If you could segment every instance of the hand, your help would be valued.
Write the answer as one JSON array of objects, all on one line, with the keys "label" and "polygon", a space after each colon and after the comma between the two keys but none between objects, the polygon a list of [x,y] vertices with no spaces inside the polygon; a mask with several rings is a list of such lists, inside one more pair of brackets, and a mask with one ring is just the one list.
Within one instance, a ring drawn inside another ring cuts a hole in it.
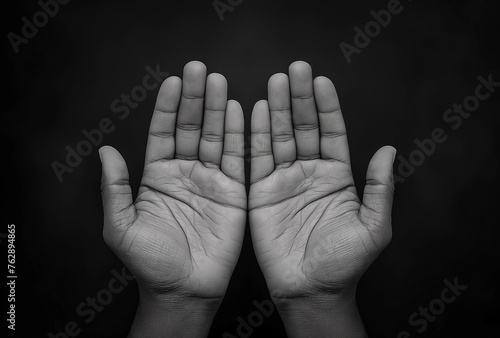
[{"label": "hand", "polygon": [[113,147],[100,148],[103,167],[102,192],[104,211],[104,240],[135,276],[140,290],[140,304],[131,332],[132,336],[152,336],[193,337],[206,335],[214,315],[223,297],[240,252],[245,228],[247,203],[244,182],[244,120],[240,105],[235,101],[227,101],[227,82],[221,74],[206,75],[206,68],[201,62],[192,62],[185,65],[183,79],[170,77],[164,81],[159,91],[149,131],[144,171],[137,198],[133,203],[127,168],[124,159]]},{"label": "hand", "polygon": [[[323,76],[313,80],[311,67],[302,61],[290,65],[289,76],[276,73],[268,82],[268,102],[262,100],[255,105],[251,120],[252,138],[251,186],[249,197],[250,226],[255,253],[271,293],[282,316],[290,336],[363,336],[364,332],[355,303],[355,291],[357,282],[363,273],[391,240],[391,212],[393,192],[392,167],[396,149],[383,146],[372,158],[367,171],[367,179],[362,202],[358,199],[351,170],[346,131],[336,91],[331,81]],[[338,328],[326,327],[317,319],[323,316],[331,323],[332,317],[337,318]]]}]

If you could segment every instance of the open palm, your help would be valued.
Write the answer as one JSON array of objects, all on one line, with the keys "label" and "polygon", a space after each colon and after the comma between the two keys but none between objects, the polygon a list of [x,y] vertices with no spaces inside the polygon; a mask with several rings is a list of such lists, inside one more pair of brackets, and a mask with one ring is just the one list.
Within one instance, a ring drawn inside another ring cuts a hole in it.
[{"label": "open palm", "polygon": [[185,66],[183,78],[171,77],[164,81],[159,92],[150,128],[143,176],[137,198],[133,204],[126,164],[120,154],[112,147],[104,147],[100,150],[103,163],[103,175],[102,188],[105,219],[104,224],[104,237],[107,243],[135,276],[141,291],[159,295],[172,294],[193,297],[222,299],[241,249],[246,217],[246,194],[244,185],[243,140],[243,114],[238,103],[234,101],[227,101],[227,85],[224,77],[218,74],[206,76],[206,67],[198,62],[191,62]]},{"label": "open palm", "polygon": [[313,82],[311,66],[303,62],[296,62],[290,66],[290,77],[284,74],[276,74],[269,81],[269,102],[261,101],[256,104],[252,116],[252,150],[251,183],[249,201],[251,233],[256,255],[272,295],[288,298],[301,297],[319,293],[334,294],[353,289],[361,275],[389,242],[391,237],[390,213],[392,204],[392,163],[395,151],[392,147],[384,147],[375,154],[370,163],[367,174],[367,181],[362,202],[358,199],[352,175],[345,127],[335,89],[331,81],[324,77],[318,77]]}]

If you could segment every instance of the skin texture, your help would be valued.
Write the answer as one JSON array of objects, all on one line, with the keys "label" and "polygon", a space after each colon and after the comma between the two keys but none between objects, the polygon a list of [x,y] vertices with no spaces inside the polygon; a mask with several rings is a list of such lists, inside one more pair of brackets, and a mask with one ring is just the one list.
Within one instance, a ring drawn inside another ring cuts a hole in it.
[{"label": "skin texture", "polygon": [[166,337],[206,337],[213,317],[223,297],[240,252],[245,228],[247,200],[244,184],[244,122],[241,107],[236,101],[227,101],[227,82],[221,74],[206,75],[206,66],[199,62],[189,62],[184,69],[183,79],[172,77],[165,80],[159,91],[150,127],[143,175],[137,197],[133,202],[126,163],[117,150],[108,146],[101,148],[100,153],[103,166],[102,193],[104,212],[104,239],[108,245],[135,276],[140,289],[140,304],[129,336]]},{"label": "skin texture", "polygon": [[[356,285],[363,273],[390,241],[393,189],[392,166],[396,150],[388,146],[379,149],[369,162],[362,201],[358,198],[352,175],[345,127],[336,91],[331,81],[323,76],[313,80],[311,67],[305,62],[294,62],[289,69],[289,74],[276,74],[269,80],[268,101],[259,101],[254,107],[251,124],[251,186],[248,202],[251,234],[256,255],[270,291],[290,337],[362,337],[366,335],[355,302]],[[126,163],[117,150],[108,146],[99,149],[103,168],[102,193],[104,212],[104,240],[136,277],[140,293],[139,307],[129,337],[203,337],[207,335],[213,318],[224,295],[242,246],[247,208],[247,201],[244,183],[244,122],[241,107],[236,101],[227,101],[227,82],[221,74],[206,75],[206,68],[201,62],[190,62],[185,66],[183,78],[170,77],[161,85],[150,127],[144,171],[138,195],[133,202]]]},{"label": "skin texture", "polygon": [[249,210],[251,234],[256,255],[270,291],[291,337],[353,337],[366,335],[354,301],[357,282],[363,273],[391,240],[391,214],[393,191],[392,166],[396,150],[389,146],[379,149],[370,162],[367,172],[367,179],[362,201],[358,198],[352,174],[345,126],[335,88],[331,81],[323,76],[313,80],[311,67],[306,62],[294,62],[289,69],[289,74],[276,74],[270,78],[268,88],[268,101],[259,101],[254,108],[251,121],[252,139],[251,186],[249,196]]}]

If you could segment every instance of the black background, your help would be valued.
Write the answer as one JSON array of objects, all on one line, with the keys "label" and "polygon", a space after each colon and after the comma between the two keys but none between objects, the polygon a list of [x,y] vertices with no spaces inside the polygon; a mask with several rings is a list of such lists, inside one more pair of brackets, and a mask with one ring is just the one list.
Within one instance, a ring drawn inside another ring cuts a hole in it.
[{"label": "black background", "polygon": [[[287,72],[288,64],[299,59],[310,63],[315,74],[332,78],[339,94],[348,131],[353,169],[359,192],[363,190],[365,170],[372,155],[379,147],[391,143],[405,160],[417,148],[413,140],[429,138],[434,128],[443,128],[448,137],[405,182],[397,184],[393,215],[394,236],[390,245],[364,275],[358,286],[358,305],[367,329],[373,337],[395,337],[404,329],[414,337],[496,337],[500,328],[498,280],[493,276],[499,269],[498,144],[500,96],[496,91],[455,131],[442,119],[445,111],[474,93],[480,75],[500,81],[499,58],[499,15],[495,1],[402,1],[403,10],[348,64],[339,47],[340,42],[353,43],[355,26],[362,27],[373,19],[369,11],[386,9],[387,1],[244,1],[220,20],[211,1],[71,1],[15,54],[6,36],[10,31],[20,35],[23,15],[30,19],[40,8],[35,0],[3,4],[2,19],[6,60],[3,69],[4,93],[2,119],[4,141],[2,234],[7,232],[7,224],[17,224],[17,336],[46,337],[48,333],[62,331],[67,321],[76,321],[82,330],[80,337],[118,337],[126,335],[134,315],[138,297],[136,284],[130,285],[87,325],[75,310],[79,304],[108,286],[112,269],[121,270],[122,265],[102,240],[102,210],[100,196],[100,165],[97,147],[60,183],[51,167],[53,161],[64,163],[68,145],[74,148],[84,137],[81,130],[97,128],[100,120],[108,116],[117,128],[102,141],[117,148],[128,163],[133,191],[137,191],[142,171],[148,127],[157,91],[153,90],[123,122],[110,108],[111,102],[141,83],[147,66],[160,65],[161,70],[180,77],[186,62],[198,59],[207,65],[209,72],[221,72],[229,82],[229,98],[238,100],[244,109],[247,135],[253,103],[267,96],[267,80],[275,72]],[[255,309],[251,301],[269,299],[265,283],[255,259],[247,230],[243,250],[224,301],[214,321],[209,337],[222,337],[224,331],[236,335],[237,317],[246,318]],[[410,314],[440,296],[444,279],[454,280],[469,287],[420,335],[408,321]],[[254,331],[253,337],[286,337],[279,317],[276,312]],[[2,265],[6,266],[6,240],[2,239]],[[7,289],[0,296],[6,305]],[[2,329],[8,325],[2,318]],[[396,160],[396,170],[402,158]]]}]

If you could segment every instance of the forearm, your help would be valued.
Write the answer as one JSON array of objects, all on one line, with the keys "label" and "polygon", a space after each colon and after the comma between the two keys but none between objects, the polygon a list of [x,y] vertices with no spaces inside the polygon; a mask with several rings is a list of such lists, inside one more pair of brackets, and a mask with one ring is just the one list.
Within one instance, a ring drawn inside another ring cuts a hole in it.
[{"label": "forearm", "polygon": [[305,299],[299,298],[291,300],[276,300],[276,304],[286,329],[289,338],[336,337],[362,338],[367,337],[356,303],[355,294],[347,296],[343,296],[313,297]]},{"label": "forearm", "polygon": [[195,338],[200,337],[207,337],[214,317],[218,307],[219,302],[200,300],[202,301],[183,301],[179,300],[171,301],[146,299],[145,297],[141,297],[137,311],[128,338],[143,337],[181,337],[191,337]]}]

